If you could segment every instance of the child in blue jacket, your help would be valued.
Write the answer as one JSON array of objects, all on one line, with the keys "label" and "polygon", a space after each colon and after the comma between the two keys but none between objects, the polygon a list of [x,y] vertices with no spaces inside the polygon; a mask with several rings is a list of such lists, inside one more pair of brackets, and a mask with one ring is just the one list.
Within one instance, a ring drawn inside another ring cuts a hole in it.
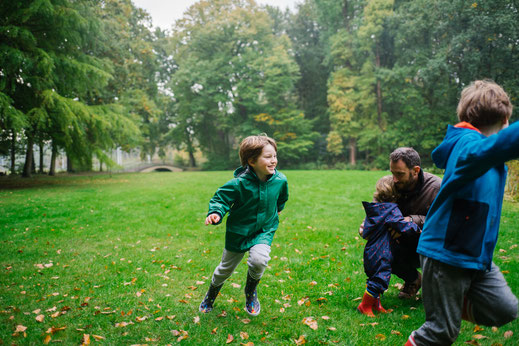
[{"label": "child in blue jacket", "polygon": [[368,277],[366,289],[364,293],[362,301],[357,308],[359,312],[370,317],[375,317],[373,311],[381,313],[392,312],[383,308],[380,301],[380,297],[388,288],[391,276],[391,266],[393,259],[390,243],[396,241],[390,234],[390,232],[397,232],[399,237],[403,235],[419,234],[420,230],[415,222],[409,221],[405,221],[403,216],[396,203],[398,196],[392,176],[385,176],[377,182],[374,199],[382,203],[374,203],[362,202],[366,213],[366,217],[364,221],[364,230],[362,235],[367,241],[364,251],[364,266],[365,272]]},{"label": "child in blue jacket", "polygon": [[259,315],[261,308],[256,288],[270,259],[271,244],[279,223],[278,215],[283,209],[288,197],[288,186],[286,177],[276,169],[277,163],[277,145],[273,139],[264,135],[246,137],[240,144],[239,154],[242,166],[234,171],[234,178],[218,189],[209,203],[209,209],[205,223],[215,225],[221,222],[226,213],[229,213],[226,224],[225,246],[221,260],[213,274],[211,284],[205,297],[199,307],[199,311],[205,313],[212,311],[214,302],[224,282],[233,272],[244,256],[245,252],[249,252],[247,263],[248,270],[245,288],[245,311],[252,316]]},{"label": "child in blue jacket", "polygon": [[423,300],[426,317],[425,323],[410,335],[406,345],[450,345],[457,339],[462,319],[486,326],[501,326],[516,319],[518,302],[497,266],[492,262],[493,252],[497,241],[507,170],[504,162],[519,157],[519,121],[509,126],[512,108],[509,97],[501,87],[491,81],[476,81],[462,91],[457,110],[460,123],[448,127],[444,140],[432,153],[433,160],[439,168],[446,170],[439,192],[428,213],[417,251],[421,255]]}]

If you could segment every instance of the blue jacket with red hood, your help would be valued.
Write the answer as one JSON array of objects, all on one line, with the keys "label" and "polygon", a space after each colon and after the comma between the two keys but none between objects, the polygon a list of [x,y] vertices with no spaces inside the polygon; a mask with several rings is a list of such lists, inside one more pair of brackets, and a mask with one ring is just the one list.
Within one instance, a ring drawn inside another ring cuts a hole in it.
[{"label": "blue jacket with red hood", "polygon": [[453,266],[470,269],[485,270],[490,268],[494,249],[497,241],[507,170],[504,162],[519,157],[519,121],[495,134],[487,137],[470,124],[462,123],[455,126],[449,126],[444,140],[432,153],[433,162],[445,171],[440,190],[429,210],[416,252],[428,257]]}]

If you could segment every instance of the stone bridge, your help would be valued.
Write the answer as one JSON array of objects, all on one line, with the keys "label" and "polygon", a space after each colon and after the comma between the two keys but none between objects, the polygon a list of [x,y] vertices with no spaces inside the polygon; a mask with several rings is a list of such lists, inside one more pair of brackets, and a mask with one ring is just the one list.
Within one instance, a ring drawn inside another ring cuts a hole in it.
[{"label": "stone bridge", "polygon": [[139,163],[141,164],[133,165],[128,167],[124,167],[123,172],[139,172],[143,173],[156,172],[179,172],[183,171],[182,169],[173,165],[169,163]]}]

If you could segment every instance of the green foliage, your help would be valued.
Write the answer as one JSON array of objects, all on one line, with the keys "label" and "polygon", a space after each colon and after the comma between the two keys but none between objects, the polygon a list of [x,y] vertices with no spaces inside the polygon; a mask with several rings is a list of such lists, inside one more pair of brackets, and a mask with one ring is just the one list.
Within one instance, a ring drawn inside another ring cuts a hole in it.
[{"label": "green foliage", "polygon": [[[221,257],[225,240],[225,225],[204,226],[208,202],[215,190],[233,176],[231,171],[78,176],[37,177],[31,180],[6,177],[0,178],[0,240],[2,247],[0,254],[0,306],[0,339],[3,344],[43,344],[48,335],[50,343],[79,344],[87,333],[94,345],[94,335],[103,337],[100,342],[108,345],[161,344],[178,343],[173,331],[186,331],[189,337],[177,344],[225,344],[228,334],[234,335],[234,344],[250,342],[255,344],[290,345],[304,334],[307,345],[327,344],[348,345],[403,345],[409,334],[425,321],[422,300],[403,301],[397,298],[400,279],[392,277],[389,288],[382,298],[382,304],[394,312],[371,319],[355,311],[367,283],[361,262],[365,241],[357,235],[358,226],[364,217],[361,201],[371,199],[376,181],[389,172],[331,171],[285,171],[290,185],[290,198],[280,216],[280,224],[273,242],[269,265],[258,287],[262,310],[258,317],[250,317],[243,309],[247,263],[241,263],[222,289],[211,314],[199,314],[198,307],[206,292],[214,269]],[[494,258],[515,294],[519,286],[518,205],[505,201],[501,221],[500,234]],[[518,320],[494,330],[487,326],[475,333],[473,324],[463,321],[457,345],[470,340],[486,345],[514,343],[519,333]],[[316,331],[302,322],[311,316],[318,322]],[[18,325],[28,327],[24,332],[15,332]],[[248,340],[242,340],[239,332],[247,332]],[[511,330],[514,335],[507,339],[503,334]],[[42,323],[35,320],[40,314],[44,317]],[[475,334],[487,337],[477,340]]]},{"label": "green foliage", "polygon": [[507,192],[512,199],[517,201],[519,198],[519,161],[517,160],[512,160],[514,161],[509,161],[507,164],[508,168],[507,185]]}]

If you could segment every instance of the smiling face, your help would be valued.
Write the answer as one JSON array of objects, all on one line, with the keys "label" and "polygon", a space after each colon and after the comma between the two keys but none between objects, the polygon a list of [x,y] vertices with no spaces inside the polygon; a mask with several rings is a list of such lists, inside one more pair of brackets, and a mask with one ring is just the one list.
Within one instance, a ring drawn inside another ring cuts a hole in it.
[{"label": "smiling face", "polygon": [[256,160],[250,159],[248,163],[254,170],[259,179],[266,182],[268,176],[275,173],[275,169],[277,165],[277,154],[275,149],[272,145],[268,144],[268,145],[264,146],[261,153]]},{"label": "smiling face", "polygon": [[390,160],[390,168],[395,186],[398,191],[411,191],[415,187],[418,180],[418,176],[420,171],[420,166],[415,166],[412,168],[408,168],[404,161],[401,159],[395,162]]}]

